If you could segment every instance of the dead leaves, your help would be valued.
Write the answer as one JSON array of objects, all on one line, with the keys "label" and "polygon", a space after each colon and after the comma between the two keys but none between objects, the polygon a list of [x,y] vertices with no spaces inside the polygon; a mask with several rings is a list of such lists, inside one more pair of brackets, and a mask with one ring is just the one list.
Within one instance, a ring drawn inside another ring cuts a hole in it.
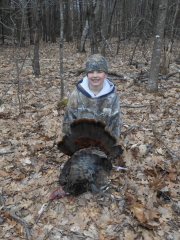
[{"label": "dead leaves", "polygon": [[[14,152],[1,155],[0,164],[0,183],[3,189],[8,209],[27,221],[31,226],[31,232],[33,239],[72,239],[93,239],[104,240],[123,239],[127,240],[142,239],[150,240],[169,239],[179,240],[179,183],[180,179],[179,172],[179,162],[168,152],[166,147],[158,139],[145,157],[144,154],[156,139],[151,127],[150,122],[156,127],[155,133],[160,134],[166,123],[173,121],[166,128],[161,137],[163,142],[178,155],[179,151],[179,134],[180,130],[179,121],[180,117],[179,102],[179,84],[177,79],[162,80],[160,92],[156,94],[146,94],[144,83],[138,84],[134,80],[121,81],[115,79],[116,89],[120,97],[121,105],[128,106],[122,108],[122,119],[123,123],[120,141],[124,147],[124,153],[120,159],[115,159],[117,165],[129,168],[130,171],[112,171],[110,176],[111,182],[109,192],[104,195],[97,196],[87,193],[77,198],[70,196],[56,199],[57,194],[61,196],[61,192],[55,192],[55,198],[47,208],[47,202],[50,192],[58,188],[58,177],[63,164],[67,161],[67,157],[59,152],[54,144],[58,141],[62,133],[62,123],[64,111],[68,96],[79,79],[72,75],[72,69],[82,68],[85,56],[77,52],[74,45],[65,43],[64,72],[67,96],[65,101],[60,102],[60,82],[57,61],[41,61],[41,75],[38,79],[32,75],[30,64],[26,61],[22,73],[22,84],[23,114],[19,115],[17,92],[14,84],[8,91],[7,84],[2,83],[0,86],[3,97],[0,107],[1,139],[1,151],[7,152],[12,150]],[[9,214],[1,208],[1,217],[3,223],[0,227],[0,238],[5,239],[25,239],[23,225],[10,218]],[[133,74],[136,70],[128,66],[119,55],[115,56],[117,64],[112,63],[111,58],[107,53],[107,59],[114,70],[121,66],[120,71],[124,74]],[[60,59],[57,51],[58,45],[42,45],[39,58],[48,58]],[[3,73],[7,65],[12,72],[16,70],[10,60],[2,69],[3,78],[5,82],[10,81]],[[12,52],[12,48],[2,48],[1,60],[6,59],[6,51]],[[170,68],[174,67],[172,62]]]},{"label": "dead leaves", "polygon": [[[147,225],[151,225],[153,221],[159,219],[160,216],[159,215],[160,213],[156,210],[151,210],[145,209],[145,207],[141,204],[137,203],[133,203],[130,207],[130,209],[133,214],[141,223],[145,223],[145,221]],[[154,224],[158,226],[158,223]]]},{"label": "dead leaves", "polygon": [[10,176],[11,175],[6,172],[2,170],[0,170],[0,176],[1,178],[5,178]]},{"label": "dead leaves", "polygon": [[170,204],[166,205],[165,204],[162,208],[160,205],[157,209],[158,210],[152,209],[148,209],[143,206],[144,205],[136,202],[130,206],[130,209],[133,214],[138,220],[140,222],[139,224],[149,229],[153,229],[154,230],[170,221],[172,218],[172,210],[170,206],[171,206]]}]

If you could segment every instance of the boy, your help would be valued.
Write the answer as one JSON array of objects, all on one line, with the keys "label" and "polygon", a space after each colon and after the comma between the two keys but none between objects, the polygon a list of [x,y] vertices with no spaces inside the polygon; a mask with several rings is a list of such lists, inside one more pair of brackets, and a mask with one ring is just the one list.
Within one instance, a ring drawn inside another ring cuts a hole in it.
[{"label": "boy", "polygon": [[121,121],[120,114],[119,99],[115,92],[115,85],[107,78],[108,72],[108,68],[106,59],[100,54],[92,54],[88,59],[86,63],[86,76],[76,84],[76,89],[71,93],[65,113],[64,117],[63,128],[63,134],[70,134],[70,123],[75,119],[86,118],[90,119],[101,120],[106,123],[106,127],[111,133],[119,138],[120,134]]}]

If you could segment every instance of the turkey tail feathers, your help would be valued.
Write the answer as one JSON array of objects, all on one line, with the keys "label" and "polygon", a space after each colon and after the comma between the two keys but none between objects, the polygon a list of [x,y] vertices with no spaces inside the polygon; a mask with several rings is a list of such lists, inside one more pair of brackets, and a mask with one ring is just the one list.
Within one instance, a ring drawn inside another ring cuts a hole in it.
[{"label": "turkey tail feathers", "polygon": [[109,155],[110,156],[114,156],[121,155],[123,153],[123,149],[122,149],[121,145],[115,145],[117,146],[113,146],[111,149],[111,151]]},{"label": "turkey tail feathers", "polygon": [[121,146],[117,145],[116,146],[117,141],[116,137],[111,134],[107,129],[105,129],[106,124],[102,121],[97,121],[93,119],[89,119],[83,118],[84,119],[80,119],[74,120],[71,124],[71,134],[63,136],[63,137],[58,143],[58,149],[62,152],[70,156],[71,156],[77,151],[84,148],[94,147],[99,149],[105,153],[106,154],[112,156],[121,154],[122,152]]}]

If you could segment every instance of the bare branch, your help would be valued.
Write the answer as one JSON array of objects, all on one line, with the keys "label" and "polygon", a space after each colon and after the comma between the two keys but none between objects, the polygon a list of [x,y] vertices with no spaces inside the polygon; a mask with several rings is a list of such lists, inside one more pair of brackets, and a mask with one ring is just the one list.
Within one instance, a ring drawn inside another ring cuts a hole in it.
[{"label": "bare branch", "polygon": [[122,105],[119,107],[124,108],[136,108],[149,107],[151,105],[139,105],[135,106],[129,105]]},{"label": "bare branch", "polygon": [[137,129],[135,128],[140,128],[140,126],[130,126],[129,128],[124,131],[121,132],[121,134],[123,134],[132,130]]},{"label": "bare branch", "polygon": [[178,70],[177,70],[168,74],[163,76],[162,79],[167,80],[171,77],[177,74],[178,73],[180,73],[180,69]]},{"label": "bare branch", "polygon": [[47,211],[52,201],[48,201],[47,203],[43,204],[43,205],[38,213],[39,213],[39,214],[36,219],[35,222],[37,224],[39,220],[45,211]]},{"label": "bare branch", "polygon": [[159,140],[166,129],[166,127],[170,125],[172,122],[170,121],[171,122],[167,122],[164,126],[161,132],[157,137],[156,135],[157,140],[156,138],[153,142],[148,148],[144,154],[145,157],[153,147],[158,140]]},{"label": "bare branch", "polygon": [[4,210],[8,212],[11,217],[20,223],[23,224],[24,227],[26,232],[27,238],[28,240],[32,240],[31,235],[29,229],[28,223],[23,219],[22,219],[18,216],[15,214],[10,212],[8,208],[5,206],[5,202],[3,196],[2,189],[0,189],[0,202],[4,209]]},{"label": "bare branch", "polygon": [[[11,150],[9,151],[4,151],[0,152],[0,155],[2,155],[14,153],[15,150]],[[17,151],[22,152],[26,150],[24,149],[21,149]]]},{"label": "bare branch", "polygon": [[[154,127],[152,127],[153,134],[154,134],[158,141],[160,141],[167,149],[170,155],[173,155],[179,159],[180,159],[180,157],[169,148],[160,138],[161,137],[157,135],[155,131]],[[167,126],[167,125],[166,124],[166,126]]]}]

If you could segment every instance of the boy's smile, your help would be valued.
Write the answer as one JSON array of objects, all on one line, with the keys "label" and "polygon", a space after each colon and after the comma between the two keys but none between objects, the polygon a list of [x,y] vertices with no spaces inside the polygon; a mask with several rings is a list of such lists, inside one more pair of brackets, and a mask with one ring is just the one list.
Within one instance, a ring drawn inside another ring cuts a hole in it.
[{"label": "boy's smile", "polygon": [[95,90],[95,92],[101,92],[99,91],[101,90],[103,86],[104,80],[107,76],[107,74],[106,73],[102,71],[95,70],[88,73],[88,75],[89,87],[92,92],[94,92],[93,90]]}]

